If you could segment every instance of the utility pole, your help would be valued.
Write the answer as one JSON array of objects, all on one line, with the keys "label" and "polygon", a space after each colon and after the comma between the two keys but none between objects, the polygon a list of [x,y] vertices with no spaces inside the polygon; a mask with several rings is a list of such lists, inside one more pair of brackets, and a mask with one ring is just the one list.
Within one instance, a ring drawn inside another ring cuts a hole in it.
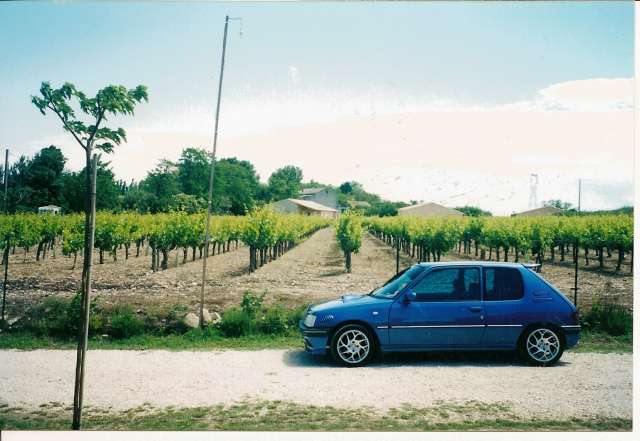
[{"label": "utility pole", "polygon": [[199,317],[199,326],[204,327],[204,307],[205,289],[207,266],[207,259],[209,250],[210,236],[210,223],[212,208],[213,185],[214,181],[215,166],[217,147],[218,128],[222,89],[225,61],[226,48],[228,25],[230,20],[239,20],[242,18],[231,18],[227,15],[225,19],[219,80],[215,118],[214,137],[213,142],[209,182],[208,197],[207,214],[205,228],[205,240],[203,261],[201,289]]},{"label": "utility pole", "polygon": [[9,149],[6,149],[5,159],[4,172],[4,189],[3,210],[6,215],[7,213],[7,208],[8,183],[8,165]]},{"label": "utility pole", "polygon": [[582,211],[581,210],[581,179],[579,179],[578,182],[578,212]]}]

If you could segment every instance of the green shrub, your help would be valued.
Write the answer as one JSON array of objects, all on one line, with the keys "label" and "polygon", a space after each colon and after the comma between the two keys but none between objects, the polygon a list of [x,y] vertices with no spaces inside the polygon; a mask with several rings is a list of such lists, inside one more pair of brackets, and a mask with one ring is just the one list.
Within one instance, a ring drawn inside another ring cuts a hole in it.
[{"label": "green shrub", "polygon": [[581,324],[587,331],[596,332],[601,332],[616,336],[631,334],[633,321],[632,313],[623,306],[618,304],[604,301],[599,301],[593,305],[590,311],[581,318]]},{"label": "green shrub", "polygon": [[286,312],[280,307],[279,306],[268,309],[262,319],[257,324],[258,331],[264,334],[277,335],[285,335],[289,329],[290,325],[289,322],[289,318]]},{"label": "green shrub", "polygon": [[289,326],[297,327],[299,322],[304,319],[307,311],[308,305],[303,305],[293,309],[286,310]]},{"label": "green shrub", "polygon": [[238,337],[252,333],[254,328],[253,325],[252,320],[248,313],[241,309],[235,308],[231,308],[223,313],[219,327],[223,335],[227,337]]},{"label": "green shrub", "polygon": [[[47,336],[65,338],[77,337],[80,329],[82,314],[81,296],[79,292],[71,300],[57,297],[50,297],[46,298],[38,305],[32,308],[25,318],[20,321],[17,327],[28,330],[39,336]],[[91,303],[90,308],[89,334],[92,335],[99,333],[102,328],[103,322],[101,315],[96,306],[95,298]]]},{"label": "green shrub", "polygon": [[260,295],[254,295],[251,291],[247,291],[243,294],[243,298],[241,304],[242,311],[250,318],[254,320],[257,314],[262,308],[264,298],[264,294]]},{"label": "green shrub", "polygon": [[[151,331],[167,334],[173,334],[182,335],[189,331],[191,328],[185,323],[184,318],[189,309],[185,306],[175,305],[168,312],[162,313],[158,313],[159,318],[158,319],[161,324],[160,329],[156,328],[156,331]],[[165,313],[167,318],[161,318]]]},{"label": "green shrub", "polygon": [[127,338],[142,334],[144,331],[144,321],[138,318],[128,304],[116,307],[111,313],[110,322],[110,330],[109,334],[116,339]]}]

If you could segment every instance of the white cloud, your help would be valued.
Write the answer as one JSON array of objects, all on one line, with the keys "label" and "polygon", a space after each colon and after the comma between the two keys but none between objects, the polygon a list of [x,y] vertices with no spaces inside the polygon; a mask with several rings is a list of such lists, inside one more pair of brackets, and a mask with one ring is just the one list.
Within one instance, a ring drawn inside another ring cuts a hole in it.
[{"label": "white cloud", "polygon": [[504,106],[504,108],[529,110],[554,111],[602,111],[631,110],[634,106],[634,78],[613,78],[611,79],[591,79],[571,81],[554,84],[540,90],[533,99]]},{"label": "white cloud", "polygon": [[294,66],[290,66],[289,69],[289,77],[292,83],[294,84],[298,84],[300,80],[299,76],[299,72],[298,68]]},{"label": "white cloud", "polygon": [[[632,79],[594,79],[567,82],[548,86],[526,101],[505,105],[473,106],[435,97],[423,100],[382,91],[367,94],[307,92],[296,90],[284,95],[271,94],[240,100],[230,97],[222,103],[218,152],[223,157],[236,156],[254,163],[263,180],[276,168],[286,164],[300,165],[307,178],[336,185],[350,178],[362,182],[366,188],[394,200],[435,200],[450,205],[473,203],[502,215],[528,208],[528,173],[538,173],[541,177],[538,199],[574,199],[577,178],[592,178],[596,184],[592,193],[586,188],[582,203],[585,208],[611,208],[632,197],[633,167],[633,144]],[[136,126],[125,126],[129,142],[116,150],[112,164],[118,178],[140,179],[163,157],[176,159],[185,146],[211,147],[214,105],[198,107],[191,106],[134,120]],[[58,134],[50,140],[37,140],[38,146],[54,143],[62,147],[71,167],[77,169],[83,165],[82,153],[67,134]]]}]

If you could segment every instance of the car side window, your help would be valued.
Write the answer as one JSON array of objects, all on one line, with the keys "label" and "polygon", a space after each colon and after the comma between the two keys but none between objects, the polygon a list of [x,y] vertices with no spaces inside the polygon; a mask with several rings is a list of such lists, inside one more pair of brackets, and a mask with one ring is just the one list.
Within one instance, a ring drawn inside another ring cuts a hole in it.
[{"label": "car side window", "polygon": [[484,282],[485,288],[484,301],[496,301],[513,300],[522,299],[524,292],[522,277],[519,270],[514,268],[484,268]]},{"label": "car side window", "polygon": [[480,285],[479,270],[476,268],[449,268],[447,269],[436,269],[427,274],[413,289],[416,294],[416,301],[428,302],[449,301],[463,301],[480,300]]}]

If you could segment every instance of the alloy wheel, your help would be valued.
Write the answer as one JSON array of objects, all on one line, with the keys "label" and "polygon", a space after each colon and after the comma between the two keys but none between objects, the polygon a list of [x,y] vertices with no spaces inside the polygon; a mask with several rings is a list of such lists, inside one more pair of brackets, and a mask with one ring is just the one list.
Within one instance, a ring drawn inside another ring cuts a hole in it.
[{"label": "alloy wheel", "polygon": [[371,349],[371,345],[368,336],[363,332],[357,329],[349,329],[340,335],[337,341],[336,348],[338,356],[345,362],[349,364],[356,364],[360,363],[366,359]]},{"label": "alloy wheel", "polygon": [[555,332],[545,328],[539,328],[530,333],[526,342],[526,349],[529,356],[536,361],[544,364],[553,361],[558,355],[561,349],[561,342]]}]

